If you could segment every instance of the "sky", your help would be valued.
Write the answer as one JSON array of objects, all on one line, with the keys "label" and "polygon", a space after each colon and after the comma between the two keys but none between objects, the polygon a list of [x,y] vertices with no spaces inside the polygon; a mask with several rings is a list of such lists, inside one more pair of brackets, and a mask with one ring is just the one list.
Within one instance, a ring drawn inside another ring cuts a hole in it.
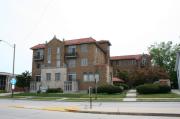
[{"label": "sky", "polygon": [[[0,0],[0,40],[3,40],[12,44],[16,44],[15,73],[19,74],[27,70],[31,72],[32,64],[32,54],[31,47],[39,43],[44,43],[52,39],[54,35],[60,40],[64,39],[67,40],[79,38],[92,37],[97,40],[109,40],[112,45],[110,49],[111,51],[111,56],[126,55],[148,53],[148,47],[156,42],[163,42],[172,41],[175,43],[180,43],[180,0]],[[0,72],[12,72],[13,52],[13,48],[4,42],[0,42]]]}]

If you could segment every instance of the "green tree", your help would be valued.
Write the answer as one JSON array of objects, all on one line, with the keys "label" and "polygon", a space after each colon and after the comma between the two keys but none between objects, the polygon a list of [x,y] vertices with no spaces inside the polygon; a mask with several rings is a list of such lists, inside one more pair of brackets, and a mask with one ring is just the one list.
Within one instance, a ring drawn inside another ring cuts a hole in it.
[{"label": "green tree", "polygon": [[23,88],[24,92],[26,88],[29,90],[30,86],[30,81],[32,77],[31,76],[30,72],[28,71],[23,72],[21,75],[16,76],[17,80],[17,82],[16,86],[19,87]]},{"label": "green tree", "polygon": [[117,76],[119,78],[125,81],[126,82],[128,82],[128,72],[126,71],[118,71]]},{"label": "green tree", "polygon": [[176,72],[174,70],[176,59],[176,54],[179,49],[180,51],[180,44],[178,44],[172,45],[174,44],[170,41],[169,40],[166,44],[166,42],[162,42],[158,44],[156,42],[155,44],[150,46],[149,49],[149,54],[151,55],[152,59],[153,66],[154,65],[156,65],[164,69],[165,69],[169,76],[172,83],[174,83],[171,85],[175,88],[179,87],[178,86],[177,83],[177,79]]},{"label": "green tree", "polygon": [[153,66],[154,67],[142,68],[138,69],[130,73],[129,76],[132,86],[137,87],[135,86],[141,85],[147,83],[152,83],[159,80],[160,79],[165,79],[169,78],[169,77],[166,71],[162,68]]}]

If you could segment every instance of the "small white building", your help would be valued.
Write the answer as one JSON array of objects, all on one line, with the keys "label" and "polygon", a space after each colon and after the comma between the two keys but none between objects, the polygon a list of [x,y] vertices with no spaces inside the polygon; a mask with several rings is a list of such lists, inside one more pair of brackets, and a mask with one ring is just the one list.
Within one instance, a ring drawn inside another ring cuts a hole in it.
[{"label": "small white building", "polygon": [[180,50],[178,53],[177,51],[176,63],[175,67],[175,71],[177,71],[178,85],[180,91]]},{"label": "small white building", "polygon": [[11,73],[4,72],[0,72],[0,90],[5,90],[6,92],[10,92],[11,90],[11,86],[10,82],[12,75]]}]

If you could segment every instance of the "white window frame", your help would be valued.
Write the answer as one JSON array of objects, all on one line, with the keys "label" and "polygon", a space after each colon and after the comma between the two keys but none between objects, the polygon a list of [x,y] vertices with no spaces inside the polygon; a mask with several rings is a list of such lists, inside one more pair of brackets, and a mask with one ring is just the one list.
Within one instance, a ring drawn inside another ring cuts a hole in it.
[{"label": "white window frame", "polygon": [[89,82],[93,82],[94,80],[94,74],[90,72],[89,75]]},{"label": "white window frame", "polygon": [[70,59],[66,62],[69,62],[67,63],[69,68],[72,68],[76,67],[76,60],[74,59]]},{"label": "white window frame", "polygon": [[[41,82],[41,76],[42,75],[35,75],[36,81],[36,82]],[[40,77],[40,80],[38,81],[37,81],[37,77]]]},{"label": "white window frame", "polygon": [[82,58],[81,61],[81,66],[88,66],[88,59],[86,58]]},{"label": "white window frame", "polygon": [[57,81],[61,80],[61,73],[55,73],[55,80]]},{"label": "white window frame", "polygon": [[96,79],[96,82],[99,82],[100,78],[100,77],[99,73],[95,73],[94,76],[95,79],[94,80]]},{"label": "white window frame", "polygon": [[[76,46],[77,45],[71,45],[73,46],[68,46],[68,53],[72,53],[76,52]],[[75,50],[75,51],[73,50],[74,48]]]},{"label": "white window frame", "polygon": [[87,77],[89,77],[88,74],[89,73],[83,73],[83,81],[88,82],[89,80],[89,78]]},{"label": "white window frame", "polygon": [[[76,81],[77,76],[76,73],[69,73],[68,76],[68,81],[75,81]],[[75,77],[74,78],[73,80],[73,78],[70,80],[69,77],[70,75]]]},{"label": "white window frame", "polygon": [[49,81],[51,80],[51,73],[46,73],[46,80]]},{"label": "white window frame", "polygon": [[56,62],[56,67],[60,68],[59,67],[61,66],[61,62],[62,61],[58,60]]},{"label": "white window frame", "polygon": [[61,56],[61,49],[62,48],[58,47],[56,49],[56,60],[60,60]]},{"label": "white window frame", "polygon": [[48,48],[47,57],[47,63],[50,64],[51,62],[51,54],[52,50],[49,46]]}]

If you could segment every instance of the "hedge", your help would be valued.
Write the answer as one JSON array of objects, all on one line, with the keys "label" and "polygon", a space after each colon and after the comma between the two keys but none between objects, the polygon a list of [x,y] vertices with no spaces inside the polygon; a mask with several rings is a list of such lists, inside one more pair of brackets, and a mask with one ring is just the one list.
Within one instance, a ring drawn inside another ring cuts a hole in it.
[{"label": "hedge", "polygon": [[123,88],[124,90],[128,90],[129,88],[129,86],[127,84],[123,83],[117,83],[113,85],[118,86],[124,87]]},{"label": "hedge", "polygon": [[120,88],[122,87],[111,85],[106,84],[108,85],[103,85],[98,87],[97,89],[97,93],[105,93],[110,94],[121,93],[123,90]]},{"label": "hedge", "polygon": [[48,93],[62,93],[64,91],[60,88],[50,88],[45,92]]},{"label": "hedge", "polygon": [[166,85],[154,84],[142,84],[144,85],[137,86],[136,89],[139,94],[148,94],[163,93],[168,93],[172,90],[171,89],[170,87]]}]

